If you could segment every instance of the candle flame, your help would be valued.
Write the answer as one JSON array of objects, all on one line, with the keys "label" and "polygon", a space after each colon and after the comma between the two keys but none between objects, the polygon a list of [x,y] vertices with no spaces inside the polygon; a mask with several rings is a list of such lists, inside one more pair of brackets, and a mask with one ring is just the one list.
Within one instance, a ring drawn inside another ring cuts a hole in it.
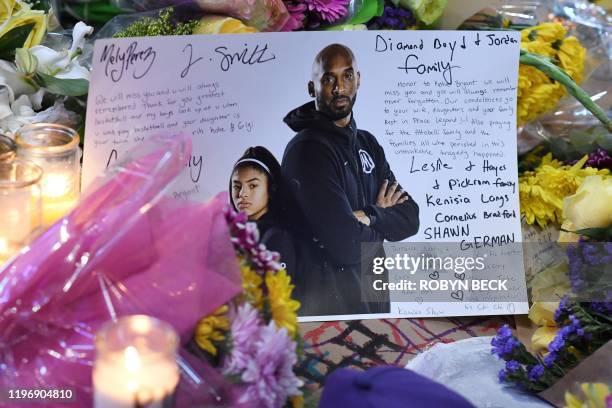
[{"label": "candle flame", "polygon": [[136,371],[140,369],[141,363],[138,351],[134,346],[129,346],[124,350],[125,363],[126,369],[131,372]]},{"label": "candle flame", "polygon": [[71,186],[70,178],[67,174],[57,173],[49,173],[44,176],[42,182],[42,189],[44,196],[52,198],[60,197],[66,195],[70,192]]},{"label": "candle flame", "polygon": [[8,253],[9,248],[8,241],[4,238],[0,237],[0,253]]}]

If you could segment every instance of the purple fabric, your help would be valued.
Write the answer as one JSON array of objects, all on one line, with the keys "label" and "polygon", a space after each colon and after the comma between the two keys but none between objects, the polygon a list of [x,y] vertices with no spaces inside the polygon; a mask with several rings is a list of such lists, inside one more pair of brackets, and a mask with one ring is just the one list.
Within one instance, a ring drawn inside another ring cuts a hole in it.
[{"label": "purple fabric", "polygon": [[349,407],[354,408],[375,408],[382,407],[389,408],[434,407],[457,408],[473,408],[473,405],[461,396],[443,385],[426,378],[410,370],[393,366],[381,366],[364,371],[359,371],[351,369],[339,369],[331,374],[326,381],[319,407],[324,408]]}]

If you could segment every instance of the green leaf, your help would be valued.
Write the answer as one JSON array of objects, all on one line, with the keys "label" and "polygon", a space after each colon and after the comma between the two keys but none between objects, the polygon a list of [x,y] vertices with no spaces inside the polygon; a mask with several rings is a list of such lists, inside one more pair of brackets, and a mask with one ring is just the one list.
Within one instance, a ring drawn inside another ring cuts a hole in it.
[{"label": "green leaf", "polygon": [[355,15],[347,22],[344,24],[365,24],[373,18],[381,15],[384,10],[384,0],[365,0],[363,5]]},{"label": "green leaf", "polygon": [[0,38],[0,59],[5,59],[9,60],[13,58],[15,54],[15,50],[23,46],[35,23],[31,23],[13,28],[1,37]]},{"label": "green leaf", "polygon": [[89,85],[88,79],[62,79],[41,73],[36,74],[37,83],[42,87],[46,88],[52,93],[69,96],[81,96],[87,94]]},{"label": "green leaf", "polygon": [[575,231],[577,234],[589,237],[589,238],[604,242],[612,240],[612,226],[611,226],[607,228],[588,228]]}]

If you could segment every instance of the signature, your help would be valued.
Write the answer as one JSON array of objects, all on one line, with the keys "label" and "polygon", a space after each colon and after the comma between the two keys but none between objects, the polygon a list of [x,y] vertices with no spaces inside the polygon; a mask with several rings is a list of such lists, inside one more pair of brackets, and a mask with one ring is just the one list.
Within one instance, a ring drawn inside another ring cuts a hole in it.
[{"label": "signature", "polygon": [[132,78],[139,79],[145,76],[151,68],[156,58],[156,53],[151,46],[143,50],[138,50],[138,41],[133,41],[125,51],[115,44],[105,45],[99,62],[106,62],[105,69],[105,76],[110,77],[113,82],[119,82],[125,73],[132,68]]},{"label": "signature", "polygon": [[250,49],[246,43],[243,50],[239,52],[231,52],[227,47],[223,46],[216,47],[214,51],[220,55],[221,55],[220,67],[222,71],[228,71],[234,63],[239,62],[245,65],[251,65],[263,63],[276,59],[275,54],[265,54],[269,51],[266,43],[261,49],[259,43],[254,49]]}]

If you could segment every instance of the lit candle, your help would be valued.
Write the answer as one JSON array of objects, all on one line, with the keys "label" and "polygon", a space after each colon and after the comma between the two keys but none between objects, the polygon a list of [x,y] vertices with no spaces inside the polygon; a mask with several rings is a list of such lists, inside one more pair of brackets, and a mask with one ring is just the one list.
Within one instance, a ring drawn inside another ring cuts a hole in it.
[{"label": "lit candle", "polygon": [[9,162],[0,161],[0,209],[2,209],[2,216],[0,220],[0,265],[6,261],[18,252],[20,248],[27,245],[40,226],[41,221],[40,188],[40,182],[42,170],[32,162],[17,159]]},{"label": "lit candle", "polygon": [[71,210],[78,200],[80,184],[80,159],[79,136],[74,130],[61,125],[40,123],[23,126],[15,135],[18,156],[25,158],[34,162],[43,169],[42,186],[42,222],[44,227],[48,227]]},{"label": "lit candle", "polygon": [[136,407],[163,408],[172,407],[174,391],[179,381],[179,370],[176,361],[176,349],[178,345],[178,336],[169,325],[159,320],[143,315],[122,317],[117,322],[110,322],[103,326],[96,336],[96,345],[97,353],[93,372],[94,408],[132,408]]}]

